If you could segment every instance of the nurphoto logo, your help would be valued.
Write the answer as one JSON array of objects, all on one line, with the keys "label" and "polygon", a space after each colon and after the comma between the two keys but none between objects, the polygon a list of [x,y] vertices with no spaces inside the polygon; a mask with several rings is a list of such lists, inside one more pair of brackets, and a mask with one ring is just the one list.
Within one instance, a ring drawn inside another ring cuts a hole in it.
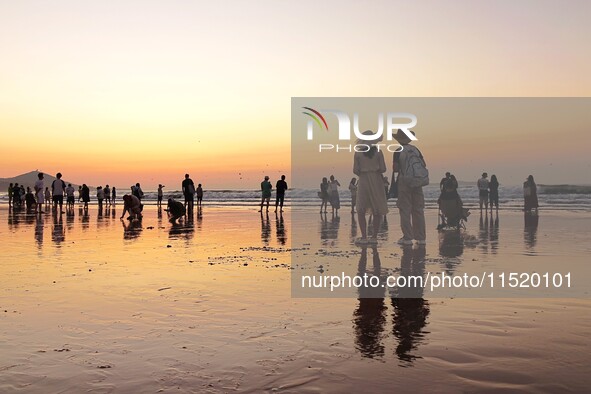
[{"label": "nurphoto logo", "polygon": [[[417,141],[416,136],[409,130],[417,125],[417,118],[414,114],[401,112],[378,113],[378,117],[377,128],[373,134],[363,134],[364,130],[360,130],[359,123],[359,115],[356,111],[353,115],[353,133],[358,141],[367,141],[367,143],[361,143],[345,145],[333,144],[319,144],[319,152],[330,150],[337,152],[343,151],[352,152],[364,152],[369,150],[372,146],[376,146],[378,150],[386,148],[389,152],[401,151],[403,149],[401,145],[397,144],[380,144],[379,142],[383,140],[385,135],[387,141],[395,140],[393,136],[399,129],[412,141]],[[308,117],[307,126],[307,140],[312,141],[314,138],[314,129],[316,124],[318,129],[329,133],[329,126],[323,114],[332,114],[336,117],[338,124],[338,141],[350,141],[352,137],[351,128],[351,119],[347,112],[341,110],[327,109],[317,110],[310,107],[302,107],[304,111],[302,113]]]}]

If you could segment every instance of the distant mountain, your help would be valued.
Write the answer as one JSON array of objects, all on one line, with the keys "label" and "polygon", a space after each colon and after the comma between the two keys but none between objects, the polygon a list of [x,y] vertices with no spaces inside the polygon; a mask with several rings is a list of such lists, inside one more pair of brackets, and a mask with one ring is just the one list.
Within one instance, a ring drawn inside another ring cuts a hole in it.
[{"label": "distant mountain", "polygon": [[[6,192],[8,188],[10,183],[17,183],[26,187],[28,186],[33,188],[35,183],[38,179],[38,175],[39,171],[32,171],[27,173],[19,175],[9,178],[0,178],[0,192]],[[52,182],[57,178],[44,172],[44,182],[46,187],[51,187]],[[70,183],[67,179],[62,178],[66,184]],[[78,185],[73,183],[72,184],[76,189]]]}]

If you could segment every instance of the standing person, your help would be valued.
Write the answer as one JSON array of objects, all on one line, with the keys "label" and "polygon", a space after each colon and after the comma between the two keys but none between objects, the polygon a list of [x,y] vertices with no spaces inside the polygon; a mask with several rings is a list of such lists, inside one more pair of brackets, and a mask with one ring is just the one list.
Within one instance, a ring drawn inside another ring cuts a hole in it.
[{"label": "standing person", "polygon": [[[384,180],[383,175],[386,171],[386,167],[383,152],[378,150],[374,144],[367,152],[355,152],[354,159],[353,171],[355,175],[359,176],[359,181],[356,187],[358,219],[361,233],[361,237],[356,243],[363,245],[368,243],[377,244],[377,236],[381,223],[382,219],[388,212],[386,193],[384,193]],[[373,230],[372,237],[368,242],[366,215],[369,211],[373,216]],[[368,130],[363,133],[365,135],[374,135],[372,131]],[[354,184],[355,178],[353,178],[350,184]],[[380,138],[374,143],[377,143],[382,139]],[[364,143],[361,139],[358,143]]]},{"label": "standing person", "polygon": [[[402,150],[394,153],[393,162],[393,170],[398,173],[398,193],[397,206],[399,209],[401,228],[403,235],[397,242],[402,245],[411,245],[414,238],[420,246],[426,244],[426,234],[424,210],[424,200],[423,187],[429,184],[428,172],[425,161],[422,154],[418,148],[410,144],[411,140],[400,128],[394,136],[394,137],[401,146]],[[416,133],[409,131],[414,135]]]},{"label": "standing person", "polygon": [[141,188],[140,183],[136,183],[135,187],[134,188],[134,193],[136,196],[140,201],[140,203],[143,198],[144,196],[144,193],[142,189]]},{"label": "standing person", "polygon": [[334,215],[336,210],[336,214],[338,215],[338,211],[340,208],[340,199],[338,189],[339,186],[341,186],[339,182],[335,179],[334,175],[331,175],[329,185],[328,191],[329,195],[329,201],[331,205],[332,209],[332,214]]},{"label": "standing person", "polygon": [[79,186],[78,191],[78,202],[81,202],[82,200],[82,186]]},{"label": "standing person", "polygon": [[282,175],[280,180],[277,181],[276,186],[276,199],[275,212],[277,212],[277,208],[279,204],[280,207],[280,212],[283,212],[283,208],[284,202],[285,192],[288,188],[288,186],[285,180],[286,176]]},{"label": "standing person", "polygon": [[8,189],[8,197],[9,207],[13,206],[12,205],[13,193],[13,183],[10,183]]},{"label": "standing person", "polygon": [[198,186],[196,190],[197,201],[198,207],[200,207],[202,206],[203,192],[202,184],[198,184]]},{"label": "standing person", "polygon": [[493,204],[496,208],[496,211],[498,211],[499,201],[499,197],[498,193],[499,183],[497,179],[496,175],[493,174],[489,183],[489,195],[490,209],[492,214],[493,208]]},{"label": "standing person", "polygon": [[116,203],[116,199],[117,195],[116,188],[114,185],[112,188],[112,196],[111,201],[112,205],[115,205]]},{"label": "standing person", "polygon": [[63,196],[66,188],[66,184],[62,179],[62,174],[58,172],[56,175],[56,179],[52,182],[52,189],[53,201],[55,208],[59,203],[59,209],[61,213],[64,213],[62,207],[63,209]]},{"label": "standing person", "polygon": [[50,205],[52,201],[52,194],[48,187],[45,188],[44,197],[45,203],[46,205]]},{"label": "standing person", "polygon": [[90,201],[90,191],[89,187],[85,184],[83,184],[82,187],[81,192],[82,200],[84,207],[84,209],[88,209],[88,204]]},{"label": "standing person", "polygon": [[357,198],[357,193],[358,189],[357,180],[354,176],[350,182],[349,187],[348,187],[351,194],[351,213],[355,213],[355,209]]},{"label": "standing person", "polygon": [[537,192],[537,188],[536,184],[532,175],[529,175],[527,179],[523,184],[524,200],[524,212],[530,212],[535,209],[537,213],[537,211],[539,206],[538,201]]},{"label": "standing person", "polygon": [[18,184],[19,183],[15,183],[12,194],[13,200],[13,207],[18,207],[20,204],[20,198],[19,194],[20,188]]},{"label": "standing person", "polygon": [[75,199],[75,195],[74,197],[75,190],[70,183],[68,185],[65,190],[66,194],[66,203],[67,209],[73,209],[74,207]]},{"label": "standing person", "polygon": [[261,183],[261,189],[262,195],[259,212],[262,212],[265,201],[267,205],[266,208],[267,213],[269,209],[269,205],[272,191],[272,185],[269,181],[269,176],[265,176],[263,181]]},{"label": "standing person", "polygon": [[194,183],[187,172],[187,174],[185,174],[185,178],[182,183],[182,190],[184,195],[185,201],[185,207],[189,206],[188,207],[188,211],[191,212],[193,211],[195,188]]},{"label": "standing person", "polygon": [[319,197],[322,199],[321,204],[320,213],[323,213],[322,209],[324,206],[324,213],[328,212],[327,211],[327,207],[329,199],[329,191],[328,193],[329,185],[327,177],[323,177],[320,187]]},{"label": "standing person", "polygon": [[19,194],[20,204],[21,206],[26,203],[25,202],[26,193],[24,185],[21,185],[20,187]]},{"label": "standing person", "polygon": [[109,185],[107,184],[103,190],[104,190],[105,200],[105,204],[107,205],[111,205],[111,191]]},{"label": "standing person", "polygon": [[161,207],[163,198],[163,189],[165,186],[161,184],[158,185],[157,198],[157,206],[160,207]]},{"label": "standing person", "polygon": [[390,183],[387,176],[383,176],[383,185],[384,183],[385,193],[387,197],[389,193],[389,191]]},{"label": "standing person", "polygon": [[35,194],[37,199],[37,203],[36,212],[42,213],[43,206],[44,202],[44,180],[43,182],[44,177],[43,173],[38,173],[38,179],[35,184],[34,187]]},{"label": "standing person", "polygon": [[481,214],[482,212],[483,205],[484,205],[486,211],[488,208],[488,202],[489,198],[488,194],[489,184],[487,177],[488,176],[486,172],[484,172],[481,177],[477,182],[477,186],[479,190],[479,203]]},{"label": "standing person", "polygon": [[105,194],[103,189],[102,186],[98,186],[97,189],[96,195],[98,203],[99,209],[99,211],[102,211],[103,205],[103,201],[105,197]]},{"label": "standing person", "polygon": [[441,179],[440,184],[440,191],[443,192],[444,186],[451,178],[451,174],[450,172],[446,172],[445,175],[445,177]]}]

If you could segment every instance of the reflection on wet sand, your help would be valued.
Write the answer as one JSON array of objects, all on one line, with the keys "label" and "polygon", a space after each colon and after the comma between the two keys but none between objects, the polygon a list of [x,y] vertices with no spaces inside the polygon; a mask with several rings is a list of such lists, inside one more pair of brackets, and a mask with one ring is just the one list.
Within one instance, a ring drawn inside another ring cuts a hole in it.
[{"label": "reflection on wet sand", "polygon": [[537,242],[537,233],[539,221],[539,217],[537,213],[526,212],[524,215],[524,241],[526,249],[526,254],[530,254],[533,253]]},{"label": "reflection on wet sand", "polygon": [[169,239],[183,239],[189,241],[193,238],[194,234],[194,212],[189,212],[185,217],[177,222],[170,223],[169,234]]},{"label": "reflection on wet sand", "polygon": [[[429,333],[424,330],[430,310],[429,302],[423,298],[423,292],[424,290],[422,286],[409,286],[399,289],[398,297],[392,299],[392,306],[394,310],[392,314],[393,324],[393,334],[399,341],[396,351],[399,360],[409,364],[414,360],[421,357],[414,354],[420,343],[424,341],[424,336]],[[424,247],[413,249],[410,247],[404,247],[401,259],[401,265],[400,276],[408,278],[420,276],[425,278],[425,258],[426,252]]]},{"label": "reflection on wet sand", "polygon": [[439,231],[439,255],[446,258],[441,261],[442,268],[446,274],[453,274],[461,262],[459,258],[464,252],[464,241],[463,236],[460,230],[451,230],[447,231]]},{"label": "reflection on wet sand", "polygon": [[142,224],[141,220],[128,220],[120,219],[123,227],[123,238],[126,240],[132,240],[137,239],[141,235],[142,229]]},{"label": "reflection on wet sand", "polygon": [[287,240],[287,233],[283,216],[283,212],[279,213],[275,212],[276,224],[276,236],[278,241],[280,245],[285,245]]},{"label": "reflection on wet sand", "polygon": [[261,238],[262,242],[266,247],[269,244],[271,235],[271,225],[268,212],[267,211],[264,215],[262,211],[261,211],[260,215],[261,219]]},{"label": "reflection on wet sand", "polygon": [[[372,358],[379,358],[384,356],[385,352],[385,348],[383,341],[385,336],[386,314],[387,308],[385,302],[385,287],[379,287],[363,286],[358,289],[359,296],[357,309],[354,312],[353,319],[355,334],[355,344],[357,349],[363,357]],[[358,275],[362,277],[365,273],[370,277],[376,277],[380,278],[381,272],[381,264],[377,248],[372,248],[373,258],[373,270],[368,272],[367,269],[367,247],[362,248],[358,268]]]},{"label": "reflection on wet sand", "polygon": [[63,221],[62,214],[54,212],[52,216],[53,216],[52,235],[52,241],[58,246],[65,241],[65,229],[63,225]]},{"label": "reflection on wet sand", "polygon": [[324,244],[334,244],[338,238],[338,234],[340,225],[340,216],[332,214],[329,219],[327,213],[321,213],[320,216],[321,220],[320,233],[320,237]]},{"label": "reflection on wet sand", "polygon": [[[395,354],[404,366],[411,366],[413,361],[419,357],[415,352],[427,333],[424,329],[430,311],[429,302],[423,299],[423,287],[409,285],[392,289],[391,295],[392,315],[392,334],[398,341],[395,350]],[[358,288],[358,304],[353,316],[356,349],[366,358],[381,358],[385,356],[386,342],[387,308],[385,300],[385,287],[367,285]],[[409,284],[412,277],[425,276],[425,247],[414,248],[410,247],[403,247],[403,253],[401,258],[400,277],[405,277]],[[367,283],[371,283],[371,278],[377,277],[376,283],[384,284],[387,275],[382,269],[379,253],[376,247],[372,248],[373,259],[372,270],[367,269],[367,248],[363,247],[361,253],[358,268],[358,276],[368,275]]]}]

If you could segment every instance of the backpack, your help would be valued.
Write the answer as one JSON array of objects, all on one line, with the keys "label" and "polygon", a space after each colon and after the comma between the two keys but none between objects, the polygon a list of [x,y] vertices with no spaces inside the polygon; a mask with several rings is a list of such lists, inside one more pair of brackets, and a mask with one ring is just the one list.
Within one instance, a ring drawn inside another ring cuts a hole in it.
[{"label": "backpack", "polygon": [[416,146],[409,145],[405,145],[402,152],[406,152],[404,164],[404,167],[400,169],[400,173],[399,177],[401,177],[403,182],[412,188],[427,186],[429,183],[429,173],[423,156]]}]

